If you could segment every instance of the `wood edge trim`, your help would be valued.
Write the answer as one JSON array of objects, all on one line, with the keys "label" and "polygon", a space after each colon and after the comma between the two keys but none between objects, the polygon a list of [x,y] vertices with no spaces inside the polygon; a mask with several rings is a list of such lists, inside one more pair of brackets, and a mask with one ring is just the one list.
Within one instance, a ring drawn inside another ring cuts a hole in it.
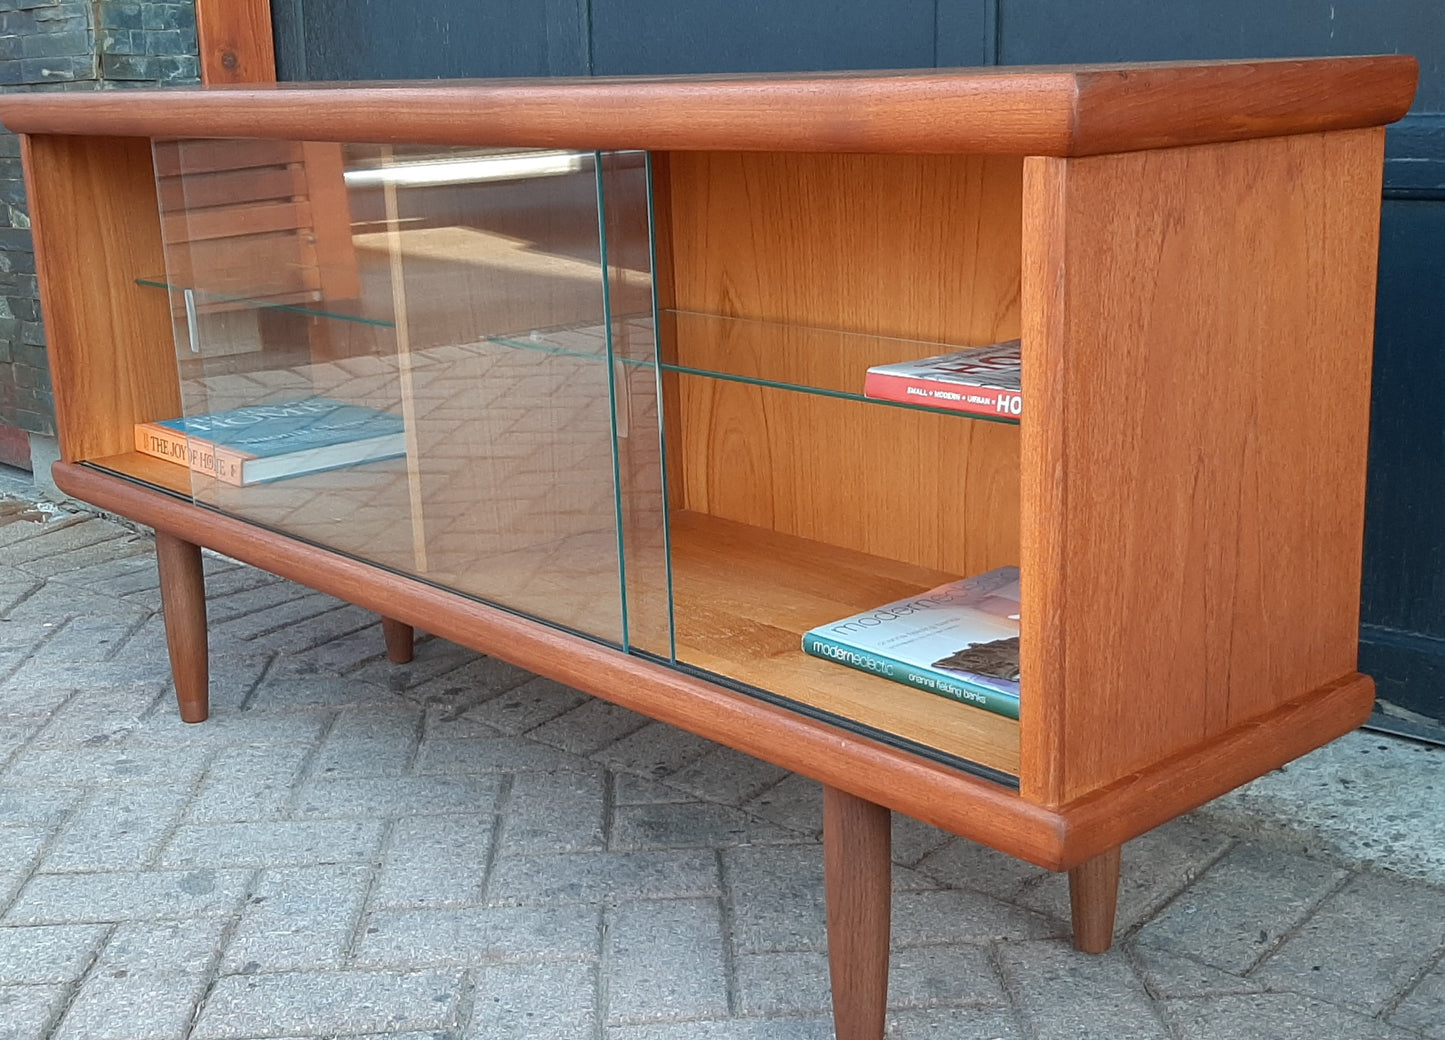
[{"label": "wood edge trim", "polygon": [[1383,126],[1401,120],[1413,102],[1418,83],[1418,60],[1406,54],[1340,58],[1326,66],[1309,59],[1232,63],[1225,66],[1149,66],[1081,71],[1077,77],[1077,95],[1067,156],[1081,156]]},{"label": "wood edge trim", "polygon": [[1052,870],[1064,869],[1062,819],[997,785],[752,698],[420,582],[391,573],[82,465],[60,461],[51,467],[55,483],[69,495],[104,509],[472,648],[662,721]]},{"label": "wood edge trim", "polygon": [[1065,822],[1064,862],[1070,868],[1158,826],[1359,727],[1368,718],[1374,703],[1374,681],[1364,674],[1352,673],[1291,701],[1258,718],[1230,730],[1205,745],[1181,753],[1068,804],[1059,811]]},{"label": "wood edge trim", "polygon": [[[1021,563],[1029,608],[1024,617],[1023,667],[1027,688],[1042,692],[1020,707],[1020,794],[1037,804],[1054,808],[1062,800],[1064,761],[1061,739],[1066,730],[1063,690],[1067,653],[1064,598],[1067,585],[1057,579],[1067,563],[1064,550],[1068,514],[1064,473],[1069,459],[1063,434],[1071,398],[1064,381],[1066,344],[1066,263],[1068,161],[1053,157],[1028,157],[1024,161],[1023,249],[1021,275],[1023,363],[1034,406],[1020,428]],[[1029,651],[1046,647],[1047,653]]]},{"label": "wood edge trim", "polygon": [[1008,68],[955,73],[915,70],[886,74],[482,81],[452,85],[376,84],[338,88],[251,88],[7,95],[0,99],[0,120],[15,131],[105,135],[266,137],[345,141],[518,145],[594,148],[851,151],[910,153],[1081,155],[1380,125],[1400,117],[1408,107],[1419,71],[1413,57],[1387,56],[1206,63]]}]

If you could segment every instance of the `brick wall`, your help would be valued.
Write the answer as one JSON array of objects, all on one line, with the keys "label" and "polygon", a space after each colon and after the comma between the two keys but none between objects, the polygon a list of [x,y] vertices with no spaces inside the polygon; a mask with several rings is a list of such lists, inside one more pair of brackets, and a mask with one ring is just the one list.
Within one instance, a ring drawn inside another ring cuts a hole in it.
[{"label": "brick wall", "polygon": [[[146,0],[0,0],[0,90],[102,89],[188,83],[198,80],[198,53],[193,2],[150,2]],[[5,427],[47,436],[54,435],[54,414],[36,284],[33,249],[26,212],[17,138],[0,132],[0,435]],[[29,461],[13,457],[16,438],[0,436],[0,461],[23,465]]]}]

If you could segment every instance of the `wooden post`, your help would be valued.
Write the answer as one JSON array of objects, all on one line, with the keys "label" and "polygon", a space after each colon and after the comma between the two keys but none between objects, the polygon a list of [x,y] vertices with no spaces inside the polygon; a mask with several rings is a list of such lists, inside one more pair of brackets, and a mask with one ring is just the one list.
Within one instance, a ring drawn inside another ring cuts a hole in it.
[{"label": "wooden post", "polygon": [[188,723],[203,722],[208,716],[208,648],[204,580],[199,546],[157,530],[156,540],[159,576],[168,648],[181,718]]},{"label": "wooden post", "polygon": [[836,1040],[881,1040],[884,1032],[888,980],[891,898],[891,812],[887,809],[836,788],[824,785],[824,860],[828,945]]},{"label": "wooden post", "polygon": [[1121,847],[1116,846],[1069,870],[1071,912],[1075,947],[1083,952],[1104,953],[1112,946],[1120,873]]},{"label": "wooden post", "polygon": [[270,0],[196,0],[196,13],[201,77],[204,84],[251,83],[275,82],[276,74]]}]

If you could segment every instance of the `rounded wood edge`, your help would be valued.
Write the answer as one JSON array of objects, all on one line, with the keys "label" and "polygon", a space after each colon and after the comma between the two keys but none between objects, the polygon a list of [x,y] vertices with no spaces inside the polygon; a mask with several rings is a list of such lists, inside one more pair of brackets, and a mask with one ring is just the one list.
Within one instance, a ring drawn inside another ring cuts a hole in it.
[{"label": "rounded wood edge", "polygon": [[58,462],[51,469],[57,486],[73,497],[275,573],[367,609],[501,659],[881,805],[1051,870],[1063,870],[1063,818],[1028,802],[1006,788],[773,705],[509,613],[278,534],[82,464]]},{"label": "rounded wood edge", "polygon": [[994,67],[979,69],[747,76],[495,80],[440,84],[356,84],[7,95],[0,99],[0,121],[15,132],[120,136],[227,136],[363,142],[669,150],[733,150],[1080,155],[1379,125],[1399,119],[1412,99],[1418,67],[1409,56],[1358,57],[1092,66]]},{"label": "rounded wood edge", "polygon": [[1203,746],[1178,755],[1062,807],[1058,812],[1064,830],[1061,853],[1064,867],[1072,868],[1358,728],[1368,717],[1374,704],[1374,682],[1370,677],[1355,672],[1323,686],[1225,734]]},{"label": "rounded wood edge", "polygon": [[1304,59],[1189,65],[1142,65],[1080,71],[1068,155],[1077,156],[1225,142],[1295,134],[1354,129],[1385,125],[1401,119],[1411,106],[1418,82],[1418,61],[1409,55],[1377,55],[1327,60]]}]

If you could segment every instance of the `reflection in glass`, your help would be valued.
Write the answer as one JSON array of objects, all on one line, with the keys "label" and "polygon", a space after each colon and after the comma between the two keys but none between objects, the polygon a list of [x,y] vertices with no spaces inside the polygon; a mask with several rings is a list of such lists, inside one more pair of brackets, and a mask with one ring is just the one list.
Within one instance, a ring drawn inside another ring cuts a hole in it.
[{"label": "reflection in glass", "polygon": [[[157,141],[156,156],[168,270],[152,282],[171,290],[185,415],[321,397],[386,412],[404,419],[406,455],[240,486],[204,473],[191,474],[195,500],[293,535],[620,645],[627,643],[621,547],[636,548],[639,574],[664,568],[645,160],[639,155],[230,140]],[[637,606],[666,650],[667,608],[639,593]]]}]

